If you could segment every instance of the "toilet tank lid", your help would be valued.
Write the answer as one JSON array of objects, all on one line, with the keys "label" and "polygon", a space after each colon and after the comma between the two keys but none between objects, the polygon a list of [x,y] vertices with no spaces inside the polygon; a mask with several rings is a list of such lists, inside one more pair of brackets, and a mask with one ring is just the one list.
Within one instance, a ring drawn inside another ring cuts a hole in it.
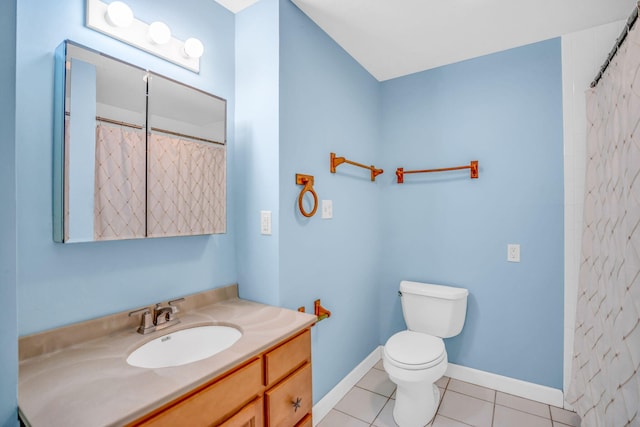
[{"label": "toilet tank lid", "polygon": [[456,300],[465,298],[469,295],[467,289],[448,286],[430,284],[408,281],[401,281],[400,286],[400,291],[403,293],[415,294],[450,300]]}]

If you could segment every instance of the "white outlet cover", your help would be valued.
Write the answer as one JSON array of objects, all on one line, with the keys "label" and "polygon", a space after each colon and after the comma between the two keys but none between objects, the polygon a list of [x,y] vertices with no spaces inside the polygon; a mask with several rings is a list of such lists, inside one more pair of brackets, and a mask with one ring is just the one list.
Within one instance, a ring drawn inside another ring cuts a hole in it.
[{"label": "white outlet cover", "polygon": [[265,210],[261,211],[261,234],[264,235],[271,235],[272,233],[272,222],[271,211],[263,211]]},{"label": "white outlet cover", "polygon": [[508,248],[507,259],[510,262],[520,262],[520,245],[518,244],[508,244]]},{"label": "white outlet cover", "polygon": [[332,212],[333,211],[332,204],[332,200],[322,200],[321,207],[322,211],[321,218],[324,219],[331,219],[333,215]]}]

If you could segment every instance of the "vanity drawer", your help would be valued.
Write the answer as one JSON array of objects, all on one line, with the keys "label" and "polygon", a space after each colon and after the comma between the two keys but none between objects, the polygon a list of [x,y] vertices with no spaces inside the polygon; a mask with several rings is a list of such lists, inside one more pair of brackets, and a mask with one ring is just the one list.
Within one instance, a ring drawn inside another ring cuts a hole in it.
[{"label": "vanity drawer", "polygon": [[[263,389],[262,382],[262,368],[260,359],[254,359],[253,361],[230,374],[191,394],[169,407],[161,408],[161,412],[155,414],[150,418],[132,425],[162,427],[187,426],[191,427],[216,425],[238,410],[244,405],[260,395]],[[232,426],[241,426],[244,424],[228,424]]]},{"label": "vanity drawer", "polygon": [[[269,390],[265,391],[266,403],[267,423],[269,427],[289,427],[294,426],[309,414],[312,408],[312,372],[310,363],[306,364],[284,381]],[[297,408],[295,402],[299,403]]]},{"label": "vanity drawer", "polygon": [[268,387],[276,383],[304,364],[311,361],[311,353],[310,330],[306,329],[305,331],[264,355],[265,366],[265,385]]}]

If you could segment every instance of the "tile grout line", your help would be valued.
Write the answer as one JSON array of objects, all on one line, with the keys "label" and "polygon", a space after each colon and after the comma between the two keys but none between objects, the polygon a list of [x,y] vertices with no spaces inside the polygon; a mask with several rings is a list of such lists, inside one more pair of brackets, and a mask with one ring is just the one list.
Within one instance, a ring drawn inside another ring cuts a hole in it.
[{"label": "tile grout line", "polygon": [[[331,409],[334,410],[343,414],[349,417],[357,420],[362,422],[366,424],[368,424],[367,421],[363,420],[364,419],[359,418],[354,415],[347,413],[334,407],[334,408]],[[375,418],[374,421],[375,423]]]},{"label": "tile grout line", "polygon": [[543,416],[513,407],[507,405],[501,404],[496,403],[495,405],[510,409],[515,411],[533,416],[546,420],[555,421],[551,418],[547,418]]},{"label": "tile grout line", "polygon": [[493,403],[492,414],[491,427],[493,427],[495,422],[495,416],[497,395],[497,391],[495,389],[494,392],[494,399]]},{"label": "tile grout line", "polygon": [[[385,407],[391,399],[392,398],[388,397],[387,400],[380,410],[374,418],[372,422],[370,423],[370,427],[374,427],[374,425],[376,421],[384,409]],[[394,421],[395,423],[395,420]]]},{"label": "tile grout line", "polygon": [[[450,417],[443,415],[439,414],[439,416],[448,420],[451,420],[455,422],[456,423],[466,425],[464,426],[475,427],[472,425],[467,423]],[[476,427],[478,427],[477,425]]]},{"label": "tile grout line", "polygon": [[491,426],[493,427],[493,426],[495,422],[495,416],[497,397],[497,390],[493,390],[493,406],[492,417]]},{"label": "tile grout line", "polygon": [[449,384],[450,386],[451,379],[449,378],[443,390],[442,394],[439,399],[438,405],[434,414],[431,420],[430,421],[431,426],[435,420],[436,415],[437,416],[443,401],[446,393],[448,390]]},{"label": "tile grout line", "polygon": [[[353,386],[356,387],[362,390],[364,390],[375,394],[386,398],[390,398],[393,393],[393,392],[388,396],[385,395],[381,393],[359,386],[357,384]],[[395,392],[395,389],[394,390]]]}]

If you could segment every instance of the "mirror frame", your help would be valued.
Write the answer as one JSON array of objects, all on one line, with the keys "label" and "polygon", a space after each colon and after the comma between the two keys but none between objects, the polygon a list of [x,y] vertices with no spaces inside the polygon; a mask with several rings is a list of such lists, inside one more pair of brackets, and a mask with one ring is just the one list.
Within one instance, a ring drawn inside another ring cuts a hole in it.
[{"label": "mirror frame", "polygon": [[[111,60],[116,61],[152,75],[155,75],[174,83],[219,100],[224,103],[224,136],[223,141],[216,141],[217,145],[227,146],[228,124],[227,100],[221,97],[163,75],[152,70],[132,64],[70,40],[66,40],[56,48],[54,55],[54,76],[53,141],[53,173],[52,180],[53,194],[52,207],[53,229],[53,240],[58,243],[75,243],[65,239],[65,185],[65,114],[67,103],[66,95],[67,67],[67,47],[71,45],[91,52]],[[147,108],[144,131],[148,134],[151,130],[149,119],[149,96],[147,92],[146,97]],[[110,241],[108,240],[85,240],[84,242]],[[146,235],[138,239],[155,238]],[[131,240],[129,238],[110,240]],[[228,165],[225,160],[225,171]],[[225,199],[228,192],[225,190]]]}]

